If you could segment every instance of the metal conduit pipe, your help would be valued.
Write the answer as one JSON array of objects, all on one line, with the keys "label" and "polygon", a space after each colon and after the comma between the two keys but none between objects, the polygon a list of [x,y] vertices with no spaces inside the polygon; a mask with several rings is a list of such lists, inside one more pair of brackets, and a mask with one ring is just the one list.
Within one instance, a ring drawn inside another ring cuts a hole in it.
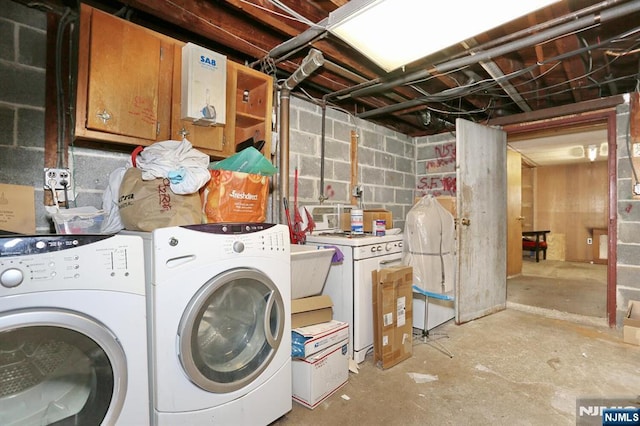
[{"label": "metal conduit pipe", "polygon": [[285,198],[288,200],[289,192],[289,129],[290,125],[289,121],[290,103],[290,89],[282,88],[280,92],[280,108],[279,112],[280,116],[279,137],[279,149],[280,153],[279,162],[279,186],[278,190],[279,196],[278,204],[279,218],[279,223],[284,224],[288,224],[285,210],[282,203]]},{"label": "metal conduit pipe", "polygon": [[[640,1],[635,1],[602,11],[599,15],[593,14],[576,19],[563,24],[506,44],[475,53],[475,54],[452,60],[436,66],[428,70],[420,70],[399,78],[373,86],[352,91],[350,97],[363,97],[378,93],[428,77],[434,73],[442,73],[490,59],[494,57],[503,55],[525,47],[529,47],[546,40],[584,28],[590,25],[620,17],[640,10]],[[569,15],[569,19],[580,15],[580,12]],[[603,7],[611,3],[603,2]]]},{"label": "metal conduit pipe", "polygon": [[280,122],[279,133],[280,148],[279,171],[279,194],[280,198],[279,209],[279,213],[280,223],[285,224],[287,223],[286,213],[282,204],[282,199],[289,199],[289,136],[290,124],[289,120],[290,106],[290,92],[295,87],[324,63],[323,53],[313,48],[303,60],[299,68],[286,80],[280,85]]},{"label": "metal conduit pipe", "polygon": [[324,193],[324,184],[325,162],[325,138],[326,122],[325,124],[326,116],[326,102],[323,102],[322,107],[322,112],[321,135],[321,144],[320,148],[321,150],[320,169],[319,198],[319,203],[322,204],[327,198]]},{"label": "metal conduit pipe", "polygon": [[328,21],[328,18],[326,18],[317,23],[317,27],[311,27],[295,37],[288,40],[275,47],[268,52],[268,58],[277,59],[297,48],[305,45],[311,42],[311,41],[327,32],[325,27]]},{"label": "metal conduit pipe", "polygon": [[[601,10],[612,6],[627,0],[606,0],[579,10],[573,13],[568,14],[549,20],[510,34],[497,38],[473,47],[470,51],[473,52],[487,50],[488,48],[503,44],[529,35],[566,22],[571,21],[586,15],[596,13]],[[467,53],[466,51],[453,56],[453,57],[449,59],[454,59]]]},{"label": "metal conduit pipe", "polygon": [[[440,93],[435,95],[429,95],[419,98],[367,111],[356,116],[363,119],[383,114],[386,114],[395,112],[431,102],[442,102],[453,96],[457,96],[456,93],[460,91],[464,87],[456,87],[447,89]],[[560,61],[573,56],[581,54],[586,51],[607,45],[621,35],[617,35],[594,45],[584,47],[554,57],[548,58],[538,64],[540,65],[548,63]],[[520,70],[511,75],[512,78],[527,73],[537,65],[537,64]],[[631,32],[626,32],[625,35]]]},{"label": "metal conduit pipe", "polygon": [[636,12],[640,10],[640,0],[637,0],[630,3],[621,5],[611,9],[602,11],[599,15],[593,14],[542,32],[511,43],[484,51],[479,52],[474,55],[447,62],[443,64],[434,66],[433,70],[439,73],[447,72],[462,67],[490,59],[493,57],[503,55],[525,47],[529,47],[547,40],[585,28],[591,25],[607,21]]}]

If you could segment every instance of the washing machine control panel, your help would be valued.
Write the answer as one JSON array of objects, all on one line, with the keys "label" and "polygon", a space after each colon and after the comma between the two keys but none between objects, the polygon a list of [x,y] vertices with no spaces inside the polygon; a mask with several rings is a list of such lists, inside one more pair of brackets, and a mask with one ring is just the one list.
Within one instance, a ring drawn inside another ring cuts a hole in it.
[{"label": "washing machine control panel", "polygon": [[200,224],[183,226],[184,228],[196,231],[217,234],[227,235],[250,234],[267,230],[274,227],[276,225],[269,223],[211,223],[207,224]]},{"label": "washing machine control panel", "polygon": [[[43,236],[22,236],[0,237],[0,296],[14,289],[23,292],[85,288],[115,290],[124,290],[132,292],[144,292],[144,267],[142,260],[144,255],[141,238],[128,236],[94,235],[71,235]],[[142,287],[132,282],[136,280],[142,283]]]},{"label": "washing machine control panel", "polygon": [[38,235],[28,236],[16,235],[14,236],[6,236],[0,237],[0,258],[10,256],[56,252],[83,246],[110,238],[113,235]]}]

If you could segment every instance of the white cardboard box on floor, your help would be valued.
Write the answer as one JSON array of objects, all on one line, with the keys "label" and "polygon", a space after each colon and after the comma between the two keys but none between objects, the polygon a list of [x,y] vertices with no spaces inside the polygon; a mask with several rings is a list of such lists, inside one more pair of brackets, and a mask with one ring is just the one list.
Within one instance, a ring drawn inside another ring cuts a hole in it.
[{"label": "white cardboard box on floor", "polygon": [[342,322],[335,320],[293,329],[292,334],[293,343],[292,355],[295,358],[303,358],[308,357],[318,352],[345,340],[348,340],[349,332],[348,323]]},{"label": "white cardboard box on floor", "polygon": [[346,339],[324,350],[304,359],[292,359],[292,388],[293,400],[308,408],[313,409],[348,382],[349,368],[348,341]]}]

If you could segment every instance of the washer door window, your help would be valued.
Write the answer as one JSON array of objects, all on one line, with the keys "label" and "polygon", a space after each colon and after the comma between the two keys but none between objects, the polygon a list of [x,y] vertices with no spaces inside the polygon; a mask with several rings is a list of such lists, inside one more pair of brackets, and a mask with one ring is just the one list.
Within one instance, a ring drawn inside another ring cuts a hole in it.
[{"label": "washer door window", "polygon": [[264,274],[254,269],[242,268],[227,271],[208,281],[189,303],[181,321],[179,332],[180,360],[185,371],[192,381],[204,390],[217,393],[232,392],[249,384],[266,369],[276,352],[281,341],[284,328],[285,314],[283,299],[274,283]]},{"label": "washer door window", "polygon": [[122,389],[126,389],[126,371],[118,371],[124,368],[126,361],[124,353],[114,337],[104,328],[92,320],[77,314],[58,311],[21,311],[0,316],[0,425],[68,425],[111,424],[115,423],[124,402]]}]

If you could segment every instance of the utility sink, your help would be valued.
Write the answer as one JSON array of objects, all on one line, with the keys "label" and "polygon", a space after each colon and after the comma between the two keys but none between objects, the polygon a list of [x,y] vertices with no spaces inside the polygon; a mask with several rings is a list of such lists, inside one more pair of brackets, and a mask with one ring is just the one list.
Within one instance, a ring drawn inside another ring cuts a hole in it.
[{"label": "utility sink", "polygon": [[291,244],[291,298],[295,299],[317,295],[321,294],[323,288],[331,265],[332,258],[335,252],[335,248],[321,248],[311,245],[305,245]]}]

